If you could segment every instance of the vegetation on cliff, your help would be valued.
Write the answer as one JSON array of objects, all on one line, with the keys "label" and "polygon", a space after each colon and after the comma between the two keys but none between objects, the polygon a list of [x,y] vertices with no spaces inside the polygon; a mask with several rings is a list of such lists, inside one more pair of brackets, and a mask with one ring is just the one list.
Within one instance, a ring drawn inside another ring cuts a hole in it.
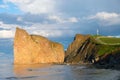
[{"label": "vegetation on cliff", "polygon": [[113,37],[101,36],[92,36],[94,40],[94,42],[98,45],[96,47],[99,49],[97,53],[97,54],[101,56],[102,55],[111,53],[119,49],[120,47],[120,38]]}]

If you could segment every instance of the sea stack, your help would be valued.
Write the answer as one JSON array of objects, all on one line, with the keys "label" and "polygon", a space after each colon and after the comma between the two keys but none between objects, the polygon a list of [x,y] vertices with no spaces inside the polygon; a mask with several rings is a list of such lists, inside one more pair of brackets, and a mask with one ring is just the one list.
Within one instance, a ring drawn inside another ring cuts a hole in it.
[{"label": "sea stack", "polygon": [[16,31],[14,41],[14,64],[32,64],[47,63],[63,63],[64,61],[65,53],[64,55],[64,50],[63,46],[59,43],[51,41],[46,38],[42,36],[34,35],[29,35],[25,30],[18,28],[16,28]]}]

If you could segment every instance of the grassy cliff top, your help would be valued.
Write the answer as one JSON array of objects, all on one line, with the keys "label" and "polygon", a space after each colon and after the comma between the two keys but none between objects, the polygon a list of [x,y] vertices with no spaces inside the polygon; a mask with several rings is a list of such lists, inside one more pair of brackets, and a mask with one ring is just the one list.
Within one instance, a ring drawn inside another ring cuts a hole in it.
[{"label": "grassy cliff top", "polygon": [[109,36],[99,36],[101,35],[97,36],[95,35],[91,37],[95,40],[93,41],[98,45],[96,47],[98,48],[98,52],[96,52],[100,55],[109,54],[109,53],[113,53],[118,50],[120,49],[120,38],[113,37]]},{"label": "grassy cliff top", "polygon": [[109,36],[103,36],[97,35],[99,36],[93,35],[95,36],[92,36],[95,40],[97,43],[105,45],[120,45],[120,38],[113,37]]},{"label": "grassy cliff top", "polygon": [[102,40],[101,41],[107,44],[120,44],[120,38],[110,37],[102,37],[98,39]]}]

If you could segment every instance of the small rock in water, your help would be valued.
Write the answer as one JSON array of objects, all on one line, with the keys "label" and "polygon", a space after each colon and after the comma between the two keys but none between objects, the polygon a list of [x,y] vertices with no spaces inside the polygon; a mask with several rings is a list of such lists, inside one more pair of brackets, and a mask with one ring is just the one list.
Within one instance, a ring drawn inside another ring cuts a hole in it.
[{"label": "small rock in water", "polygon": [[28,69],[28,71],[34,71],[32,69]]}]

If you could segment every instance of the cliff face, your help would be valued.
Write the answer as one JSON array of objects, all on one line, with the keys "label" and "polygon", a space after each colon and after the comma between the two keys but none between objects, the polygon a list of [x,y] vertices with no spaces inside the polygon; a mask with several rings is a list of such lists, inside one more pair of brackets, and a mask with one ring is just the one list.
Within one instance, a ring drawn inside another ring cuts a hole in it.
[{"label": "cliff face", "polygon": [[93,64],[97,67],[104,68],[116,68],[116,67],[120,68],[120,45],[116,45],[106,44],[106,45],[99,42],[101,41],[97,39],[100,37],[96,37],[98,38],[89,35],[85,35],[77,34],[74,39],[74,40],[69,46],[66,52],[65,61],[67,63],[71,63],[75,64],[78,63],[76,64],[83,63],[91,63]]},{"label": "cliff face", "polygon": [[22,29],[16,28],[16,31],[14,41],[14,64],[29,64],[44,63],[63,63],[64,59],[64,50],[62,45],[58,43],[54,42],[51,41],[44,37],[35,35],[29,35],[26,31]]},{"label": "cliff face", "polygon": [[74,41],[70,44],[66,52],[66,55],[65,62],[70,63],[79,63],[92,62],[94,60],[96,51],[97,51],[96,45],[93,41],[92,43],[92,37],[91,39],[90,35],[85,35],[77,34],[75,37]]}]

